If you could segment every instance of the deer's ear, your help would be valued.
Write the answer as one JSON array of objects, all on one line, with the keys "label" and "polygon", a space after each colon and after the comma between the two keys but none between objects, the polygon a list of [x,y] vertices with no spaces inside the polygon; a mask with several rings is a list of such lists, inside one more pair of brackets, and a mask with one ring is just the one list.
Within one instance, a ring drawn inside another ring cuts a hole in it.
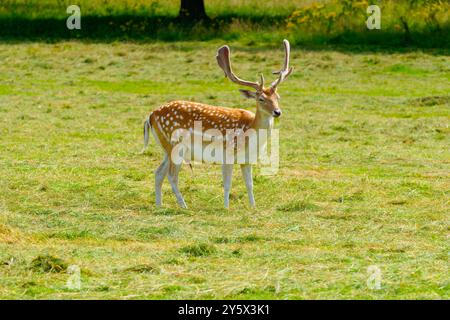
[{"label": "deer's ear", "polygon": [[247,90],[239,89],[241,90],[239,90],[244,97],[250,99],[255,99],[256,97],[256,92],[251,91]]}]

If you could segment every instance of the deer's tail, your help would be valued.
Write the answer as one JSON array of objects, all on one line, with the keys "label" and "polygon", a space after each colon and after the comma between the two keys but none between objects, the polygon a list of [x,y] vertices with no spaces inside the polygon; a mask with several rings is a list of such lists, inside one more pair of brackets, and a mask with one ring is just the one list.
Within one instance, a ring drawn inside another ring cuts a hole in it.
[{"label": "deer's tail", "polygon": [[144,123],[144,130],[143,128],[144,134],[144,144],[142,152],[143,153],[145,152],[148,146],[149,140],[149,135],[151,127],[151,125],[150,118],[151,114],[146,120]]}]

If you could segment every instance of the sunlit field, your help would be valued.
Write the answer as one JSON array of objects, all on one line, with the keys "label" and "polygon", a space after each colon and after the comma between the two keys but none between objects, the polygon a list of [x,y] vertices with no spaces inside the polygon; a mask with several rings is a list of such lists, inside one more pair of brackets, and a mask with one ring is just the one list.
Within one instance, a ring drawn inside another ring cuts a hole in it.
[{"label": "sunlit field", "polygon": [[[354,51],[341,48],[313,50],[293,45],[291,63],[296,70],[280,88],[282,115],[274,124],[280,131],[280,170],[276,176],[263,176],[255,168],[256,209],[249,209],[240,170],[235,170],[229,211],[222,208],[221,167],[210,165],[183,166],[179,185],[190,209],[179,209],[167,181],[164,186],[164,209],[155,209],[153,173],[162,158],[162,151],[152,139],[149,150],[142,156],[142,123],[156,106],[177,98],[255,111],[253,103],[240,97],[237,86],[224,78],[214,59],[220,40],[204,42],[154,43],[88,43],[68,41],[54,43],[30,42],[0,44],[0,235],[0,298],[40,299],[103,298],[132,299],[144,298],[343,299],[426,299],[448,299],[448,225],[450,178],[449,95],[450,57],[433,50]],[[254,81],[262,71],[267,77],[280,66],[282,55],[281,40],[278,45],[253,45],[241,42],[231,42],[236,73]],[[81,267],[81,289],[68,289],[69,265]],[[370,265],[381,270],[381,289],[373,290],[367,284]]]}]

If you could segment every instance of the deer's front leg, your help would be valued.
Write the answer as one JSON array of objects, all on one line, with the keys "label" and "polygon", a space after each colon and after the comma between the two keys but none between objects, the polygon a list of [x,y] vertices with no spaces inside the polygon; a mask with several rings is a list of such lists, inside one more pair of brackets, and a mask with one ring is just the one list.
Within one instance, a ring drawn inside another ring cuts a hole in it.
[{"label": "deer's front leg", "polygon": [[241,169],[243,177],[247,190],[249,201],[249,203],[251,207],[255,207],[255,203],[253,191],[252,169],[252,166],[249,164],[243,164],[245,165],[241,165]]},{"label": "deer's front leg", "polygon": [[233,164],[223,164],[222,167],[223,182],[224,190],[224,206],[225,208],[229,208],[229,200],[231,185],[232,178]]}]

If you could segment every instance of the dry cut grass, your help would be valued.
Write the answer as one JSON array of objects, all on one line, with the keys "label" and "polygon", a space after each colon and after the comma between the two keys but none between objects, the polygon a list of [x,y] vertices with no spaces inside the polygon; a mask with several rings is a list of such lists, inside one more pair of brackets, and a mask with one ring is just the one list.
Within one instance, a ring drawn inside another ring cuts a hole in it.
[{"label": "dry cut grass", "polygon": [[[41,299],[106,298],[135,299],[181,298],[370,299],[378,298],[449,299],[448,269],[449,149],[449,58],[434,52],[376,53],[323,50],[310,51],[294,46],[291,60],[297,70],[280,89],[283,115],[275,124],[280,131],[280,173],[272,177],[261,176],[257,168],[255,175],[256,210],[249,210],[240,172],[236,170],[230,210],[223,210],[220,168],[211,165],[195,166],[193,172],[182,170],[181,186],[190,210],[179,210],[167,184],[164,188],[165,208],[155,209],[153,193],[153,171],[161,160],[161,150],[153,143],[146,155],[140,155],[143,119],[153,108],[171,99],[187,99],[232,107],[243,107],[253,110],[252,104],[241,99],[235,86],[226,81],[213,59],[218,42],[84,44],[76,42],[62,42],[57,44],[27,43],[0,45],[0,158],[0,297]],[[247,46],[232,42],[236,69],[243,78],[255,79],[261,70],[267,75],[278,67],[281,59],[281,48]],[[74,290],[67,287],[69,265],[81,267],[81,290]],[[373,265],[381,270],[381,290],[372,290],[367,287],[368,267]]]}]

